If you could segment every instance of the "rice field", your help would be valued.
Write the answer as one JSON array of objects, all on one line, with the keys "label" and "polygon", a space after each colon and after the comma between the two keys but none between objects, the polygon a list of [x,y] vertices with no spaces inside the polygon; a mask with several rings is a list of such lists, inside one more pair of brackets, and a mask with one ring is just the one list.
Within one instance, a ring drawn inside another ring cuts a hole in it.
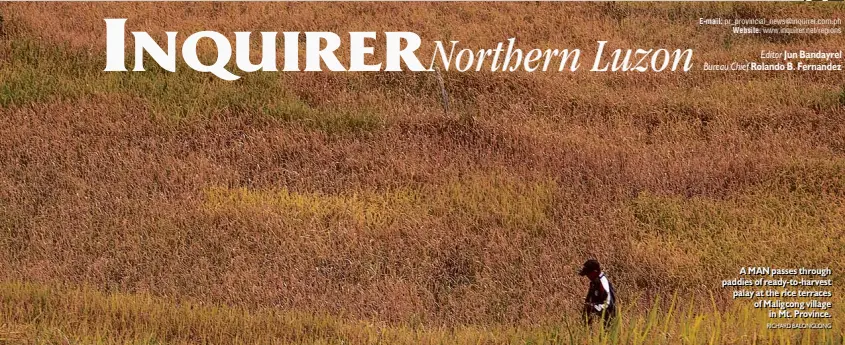
[{"label": "rice field", "polygon": [[[513,36],[527,47],[592,47],[599,38],[617,47],[660,46],[695,49],[694,64],[750,59],[764,50],[842,50],[842,35],[733,35],[725,27],[698,25],[698,18],[825,18],[845,16],[844,5],[809,3],[538,3],[73,3],[0,3],[0,343],[24,344],[841,344],[845,335],[841,306],[845,231],[845,78],[836,72],[662,73],[442,73],[442,80],[451,102],[444,113],[439,82],[433,73],[249,73],[233,83],[179,66],[175,74],[156,67],[145,72],[105,73],[105,18],[128,18],[126,30],[145,30],[157,39],[172,31],[414,31],[425,41],[460,40],[463,46],[485,47]],[[832,329],[822,330],[771,330],[765,312],[733,299],[720,283],[748,266],[831,268]],[[606,330],[584,327],[578,315],[588,283],[575,273],[586,258],[598,258],[621,295],[621,321]],[[431,56],[431,47],[423,46],[419,56]]]}]

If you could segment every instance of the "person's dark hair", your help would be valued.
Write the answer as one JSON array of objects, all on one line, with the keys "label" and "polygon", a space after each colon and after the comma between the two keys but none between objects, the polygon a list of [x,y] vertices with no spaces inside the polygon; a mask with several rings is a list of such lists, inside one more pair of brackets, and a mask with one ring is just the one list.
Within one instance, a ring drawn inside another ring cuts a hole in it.
[{"label": "person's dark hair", "polygon": [[602,270],[598,261],[594,259],[589,259],[584,263],[582,268],[578,274],[582,276],[586,275],[591,272],[596,271],[600,272]]}]

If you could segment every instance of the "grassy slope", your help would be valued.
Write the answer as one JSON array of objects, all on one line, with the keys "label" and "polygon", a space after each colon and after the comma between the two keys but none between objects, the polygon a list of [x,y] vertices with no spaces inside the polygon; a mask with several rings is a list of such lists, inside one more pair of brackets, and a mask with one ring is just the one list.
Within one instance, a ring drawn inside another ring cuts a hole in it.
[{"label": "grassy slope", "polygon": [[[779,39],[725,35],[725,30],[691,25],[700,16],[831,16],[842,6],[748,4],[644,5],[501,4],[492,9],[475,5],[415,5],[411,11],[391,4],[203,6],[168,4],[163,12],[150,5],[7,5],[0,8],[5,19],[0,50],[0,162],[0,275],[7,281],[28,281],[45,286],[3,285],[11,310],[34,307],[32,296],[79,293],[59,286],[92,286],[102,291],[170,296],[150,302],[153,308],[180,313],[170,302],[188,300],[251,309],[273,307],[305,313],[329,313],[344,319],[373,319],[399,325],[477,325],[554,323],[577,308],[584,283],[572,274],[584,257],[596,256],[606,264],[625,300],[647,305],[657,296],[679,291],[726,309],[731,302],[717,284],[745,265],[832,267],[841,281],[845,190],[845,90],[841,76],[828,73],[728,74],[694,72],[687,75],[445,74],[454,105],[450,118],[440,114],[434,77],[424,74],[252,74],[232,84],[193,71],[102,74],[103,17],[131,17],[129,24],[149,31],[213,29],[225,32],[244,29],[414,30],[426,40],[457,39],[485,47],[514,34],[527,46],[588,47],[599,37],[624,45],[693,46],[697,60],[729,61],[731,56],[754,56],[762,49],[842,47],[836,37]],[[8,326],[92,336],[71,321],[33,318],[9,312]],[[168,331],[151,326],[103,326],[113,333],[129,328],[130,338]],[[145,296],[87,293],[88,298],[105,301],[149,301]],[[517,327],[490,341],[522,338],[548,331]],[[63,316],[66,306],[55,300],[44,312]],[[72,312],[82,321],[109,311]],[[754,331],[745,327],[725,339],[741,339]],[[72,22],[51,16],[65,11],[77,14]],[[335,321],[358,338],[355,323]],[[423,337],[463,337],[431,330]],[[484,327],[468,338],[488,336]],[[608,241],[591,241],[598,233]]]},{"label": "grassy slope", "polygon": [[145,294],[104,294],[88,288],[74,289],[50,288],[30,284],[4,283],[0,286],[1,315],[13,323],[0,323],[0,341],[14,343],[181,344],[199,343],[222,344],[496,344],[504,343],[543,344],[728,344],[736,343],[785,344],[837,344],[842,342],[842,334],[835,330],[768,330],[763,326],[767,319],[762,313],[745,308],[731,308],[721,311],[713,304],[700,308],[672,299],[661,303],[658,299],[642,312],[635,311],[637,307],[629,304],[622,312],[622,323],[614,324],[609,329],[583,327],[577,320],[563,319],[539,325],[517,327],[513,325],[488,326],[466,325],[448,327],[396,325],[346,320],[327,315],[300,313],[269,308],[247,310],[239,307],[207,305],[193,301],[177,304]]}]

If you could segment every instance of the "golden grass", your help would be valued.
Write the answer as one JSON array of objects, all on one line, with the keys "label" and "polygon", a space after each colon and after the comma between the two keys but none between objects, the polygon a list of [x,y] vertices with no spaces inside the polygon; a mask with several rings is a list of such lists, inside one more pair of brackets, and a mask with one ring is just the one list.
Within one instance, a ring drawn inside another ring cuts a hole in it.
[{"label": "golden grass", "polygon": [[645,313],[633,313],[634,305],[623,311],[621,320],[604,330],[601,325],[586,327],[575,318],[551,324],[517,328],[507,325],[443,327],[393,326],[375,322],[343,320],[328,315],[314,315],[268,309],[253,311],[237,308],[186,302],[177,304],[145,294],[102,293],[88,288],[72,289],[17,283],[3,283],[0,287],[0,341],[10,344],[27,343],[143,344],[442,344],[635,344],[840,344],[843,338],[842,330],[773,330],[765,328],[766,316],[750,308],[737,308],[722,312],[718,310],[702,311],[689,307],[681,307],[676,297],[664,302],[655,301]]},{"label": "golden grass", "polygon": [[385,230],[391,227],[415,226],[432,218],[467,219],[467,226],[477,226],[484,223],[495,223],[507,228],[519,228],[529,231],[547,228],[553,201],[555,185],[553,181],[530,183],[519,181],[512,177],[484,176],[467,176],[462,180],[448,182],[442,186],[413,189],[402,189],[379,192],[367,191],[345,195],[325,195],[321,193],[299,193],[284,189],[277,191],[255,191],[244,188],[235,189],[211,188],[206,191],[206,207],[212,210],[255,210],[275,214],[294,222],[319,226],[328,223],[361,228],[368,230]]}]

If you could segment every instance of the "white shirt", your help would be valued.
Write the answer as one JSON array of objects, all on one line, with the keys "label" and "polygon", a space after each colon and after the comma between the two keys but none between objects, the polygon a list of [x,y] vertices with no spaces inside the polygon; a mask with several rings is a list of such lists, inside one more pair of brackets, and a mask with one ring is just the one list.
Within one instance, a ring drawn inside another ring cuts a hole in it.
[{"label": "white shirt", "polygon": [[607,294],[607,296],[605,300],[602,304],[598,304],[594,305],[595,309],[600,312],[609,307],[612,301],[612,298],[609,281],[603,272],[599,276],[600,283],[601,281],[602,286]]}]

